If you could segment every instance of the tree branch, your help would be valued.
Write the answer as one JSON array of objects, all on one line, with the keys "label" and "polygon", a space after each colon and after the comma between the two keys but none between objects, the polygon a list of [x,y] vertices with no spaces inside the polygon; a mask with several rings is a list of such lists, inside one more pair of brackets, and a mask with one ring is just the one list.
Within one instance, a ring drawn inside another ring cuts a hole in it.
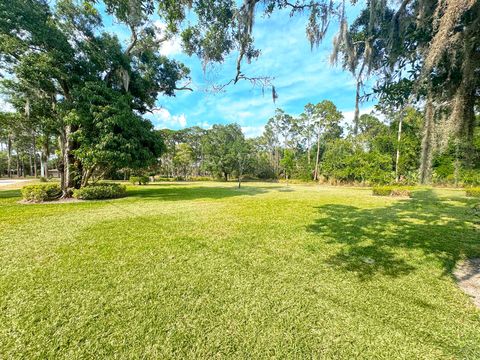
[{"label": "tree branch", "polygon": [[127,48],[125,52],[126,55],[128,56],[133,49],[136,44],[138,39],[136,31],[134,26],[132,25],[129,26],[132,33],[132,41]]}]

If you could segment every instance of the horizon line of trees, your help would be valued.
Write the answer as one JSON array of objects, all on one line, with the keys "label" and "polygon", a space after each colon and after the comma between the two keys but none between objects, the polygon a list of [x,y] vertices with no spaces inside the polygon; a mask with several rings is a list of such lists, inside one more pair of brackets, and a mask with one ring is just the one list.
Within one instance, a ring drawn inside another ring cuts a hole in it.
[{"label": "horizon line of trees", "polygon": [[[166,147],[155,173],[165,177],[185,180],[208,176],[226,180],[231,176],[237,177],[241,174],[253,179],[294,179],[320,181],[335,183],[368,183],[372,184],[397,183],[417,184],[421,182],[422,129],[425,125],[425,115],[414,107],[405,107],[402,113],[382,121],[373,115],[365,114],[359,116],[356,133],[351,126],[343,124],[343,115],[331,101],[325,100],[316,104],[306,104],[303,113],[295,117],[280,109],[269,119],[261,136],[246,139],[237,124],[216,125],[207,130],[197,127],[175,130],[164,129],[160,131]],[[432,166],[428,171],[432,174],[427,183],[457,184],[480,184],[480,124],[477,118],[474,131],[474,147],[459,145],[454,136],[446,140],[439,131],[431,148]],[[239,158],[242,162],[242,167],[239,171]]]},{"label": "horizon line of trees", "polygon": [[[331,101],[325,100],[315,104],[307,103],[299,116],[293,116],[278,108],[274,116],[268,120],[261,135],[253,138],[246,138],[238,124],[216,125],[209,129],[204,129],[197,126],[179,130],[164,129],[151,131],[160,149],[155,158],[132,167],[127,164],[106,169],[93,169],[90,175],[93,179],[107,178],[126,179],[131,175],[145,174],[180,180],[215,178],[227,181],[234,178],[240,183],[243,178],[271,180],[290,179],[336,183],[354,183],[371,184],[402,183],[415,184],[421,182],[422,129],[425,125],[425,114],[412,107],[406,107],[401,114],[397,114],[382,121],[373,115],[365,113],[359,117],[356,132],[352,126],[343,122],[343,115]],[[62,156],[56,137],[40,131],[23,116],[23,121],[14,118],[23,115],[15,113],[4,113],[0,118],[6,125],[0,133],[0,176],[36,176],[48,177],[48,169],[55,170],[61,164]],[[455,185],[480,184],[480,123],[478,117],[474,129],[473,149],[458,143],[453,136],[449,140],[438,134],[431,149],[432,167],[429,171],[432,175],[428,182]],[[95,145],[91,144],[91,153],[95,153]],[[120,151],[111,156],[121,156]]]}]

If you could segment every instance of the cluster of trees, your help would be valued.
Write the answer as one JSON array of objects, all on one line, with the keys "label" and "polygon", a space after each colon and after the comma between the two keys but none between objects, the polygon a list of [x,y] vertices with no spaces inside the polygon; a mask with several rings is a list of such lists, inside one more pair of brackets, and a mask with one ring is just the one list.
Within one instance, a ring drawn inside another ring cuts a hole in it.
[{"label": "cluster of trees", "polygon": [[[15,110],[14,114],[1,114],[0,142],[5,149],[5,173],[36,174],[39,162],[46,173],[50,155],[56,152],[64,196],[68,196],[71,189],[86,185],[91,178],[121,170],[136,172],[156,164],[163,152],[169,135],[154,131],[152,124],[141,116],[153,110],[159,96],[174,96],[176,91],[189,90],[189,71],[183,64],[160,55],[161,45],[176,35],[181,37],[185,53],[198,56],[206,66],[211,62],[223,62],[232,51],[238,54],[236,72],[223,87],[242,80],[271,87],[274,101],[278,95],[269,77],[249,77],[243,70],[244,65],[260,55],[252,35],[255,17],[288,9],[291,16],[307,13],[306,35],[313,47],[321,42],[329,26],[339,24],[331,60],[352,73],[357,82],[356,109],[353,127],[341,137],[340,113],[328,102],[306,108],[300,120],[279,111],[259,139],[238,142],[243,145],[226,160],[218,157],[214,166],[214,154],[198,159],[197,146],[189,141],[181,142],[163,156],[162,167],[187,172],[189,158],[194,158],[198,171],[222,172],[225,178],[234,171],[245,172],[255,158],[255,170],[249,170],[252,174],[268,173],[271,177],[292,176],[301,172],[317,179],[321,176],[347,180],[371,181],[383,178],[383,172],[394,172],[397,182],[411,171],[419,174],[419,182],[428,182],[440,173],[458,180],[463,172],[478,167],[478,122],[476,117],[480,93],[480,56],[480,2],[471,0],[405,0],[398,2],[375,0],[353,3],[364,8],[350,26],[347,21],[345,1],[317,0],[247,0],[239,2],[229,0],[175,1],[140,0],[103,0],[104,10],[130,31],[130,40],[125,44],[104,28],[96,0],[58,0],[51,4],[46,0],[11,0],[0,2],[0,61],[1,91]],[[363,97],[376,96],[379,109],[391,120],[386,129],[371,118],[360,118],[358,108]],[[242,137],[218,127],[218,136],[202,142],[203,156],[208,153],[208,143],[218,142],[210,150],[222,149],[220,140]],[[375,85],[369,94],[364,87],[366,78],[372,78]],[[250,157],[238,156],[244,145],[251,146]],[[416,142],[407,147],[409,130],[415,131]],[[154,25],[154,12],[164,25],[161,30]],[[415,153],[417,163],[407,161],[409,152]],[[390,140],[378,144],[386,131]],[[419,125],[409,118],[422,117]],[[352,171],[352,167],[365,169]]]},{"label": "cluster of trees", "polygon": [[160,131],[166,145],[166,150],[160,159],[158,171],[165,177],[180,179],[187,179],[207,176],[221,178],[228,182],[229,177],[235,176],[238,180],[240,185],[244,171],[248,170],[249,159],[252,153],[251,142],[246,139],[239,125],[235,124],[215,125],[208,131],[198,127],[193,127],[178,131],[166,129]]},{"label": "cluster of trees", "polygon": [[[292,116],[280,109],[276,110],[275,116],[268,120],[263,135],[246,140],[239,125],[215,125],[212,129],[206,130],[196,127],[179,130],[162,130],[162,136],[165,140],[166,148],[157,171],[167,178],[190,179],[207,176],[227,179],[232,176],[241,178],[242,175],[258,179],[293,179],[326,181],[332,183],[389,183],[394,182],[415,183],[420,182],[422,142],[422,130],[425,120],[423,113],[412,107],[406,107],[403,112],[383,121],[372,115],[366,114],[359,116],[358,122],[351,126],[345,124],[342,114],[331,101],[324,100],[315,105],[307,104],[300,116]],[[460,152],[453,138],[445,147],[438,144],[444,140],[439,136],[433,154],[433,181],[440,183],[459,184],[480,183],[480,125],[476,125],[474,145],[469,154]]]},{"label": "cluster of trees", "polygon": [[[169,31],[159,32],[148,19],[154,9],[128,1],[106,1],[107,11],[131,30],[131,42],[125,45],[114,35],[105,31],[99,11],[90,1],[59,0],[52,6],[44,0],[14,0],[0,3],[0,40],[1,91],[16,111],[0,114],[1,140],[6,150],[6,173],[37,175],[37,163],[41,161],[44,175],[48,174],[48,159],[55,151],[64,196],[69,196],[71,189],[85,186],[93,175],[99,177],[116,169],[127,168],[135,171],[156,163],[164,148],[163,141],[150,122],[141,116],[153,109],[158,96],[173,96],[176,91],[186,89],[180,83],[188,80],[188,70],[183,64],[160,55],[160,45],[172,35]],[[33,163],[25,167],[25,156]],[[19,171],[11,171],[15,162]]]}]

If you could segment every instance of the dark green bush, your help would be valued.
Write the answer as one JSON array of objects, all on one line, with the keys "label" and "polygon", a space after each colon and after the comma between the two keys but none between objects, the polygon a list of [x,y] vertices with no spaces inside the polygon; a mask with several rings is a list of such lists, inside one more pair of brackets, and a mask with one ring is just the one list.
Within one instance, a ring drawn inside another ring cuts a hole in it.
[{"label": "dark green bush", "polygon": [[480,185],[480,170],[476,169],[478,170],[463,170],[461,175],[462,181],[464,185],[476,186]]},{"label": "dark green bush", "polygon": [[89,200],[107,199],[123,197],[126,193],[126,189],[125,185],[120,184],[116,183],[98,183],[96,184],[90,185],[74,190],[73,196],[78,199]]},{"label": "dark green bush", "polygon": [[21,191],[24,200],[29,201],[35,202],[50,201],[60,198],[62,192],[59,183],[43,183],[41,184],[24,186]]},{"label": "dark green bush", "polygon": [[470,197],[480,197],[480,187],[475,187],[477,188],[470,188],[466,189],[466,195]]},{"label": "dark green bush", "polygon": [[398,196],[411,197],[411,188],[407,187],[393,186],[377,186],[372,188],[373,195],[380,196]]},{"label": "dark green bush", "polygon": [[41,177],[40,176],[39,181],[43,183],[48,182],[48,179],[45,177]]},{"label": "dark green bush", "polygon": [[133,185],[137,184],[139,185],[143,185],[147,184],[150,180],[148,176],[131,176],[129,180]]}]

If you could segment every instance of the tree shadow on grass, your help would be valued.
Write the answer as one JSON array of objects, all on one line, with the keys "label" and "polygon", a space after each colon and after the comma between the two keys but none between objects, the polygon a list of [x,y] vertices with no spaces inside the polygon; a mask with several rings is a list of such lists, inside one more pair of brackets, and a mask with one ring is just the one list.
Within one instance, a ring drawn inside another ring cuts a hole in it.
[{"label": "tree shadow on grass", "polygon": [[17,189],[18,190],[1,190],[0,188],[0,199],[7,199],[19,197],[21,196],[21,191]]},{"label": "tree shadow on grass", "polygon": [[307,227],[308,231],[319,234],[330,242],[341,244],[342,248],[338,253],[328,259],[330,264],[355,273],[362,279],[367,280],[377,273],[394,277],[407,274],[415,270],[415,266],[409,262],[409,250],[421,250],[426,256],[432,256],[441,262],[445,274],[451,275],[456,263],[463,257],[479,256],[480,252],[479,234],[469,222],[474,218],[468,206],[474,203],[467,198],[455,197],[456,204],[446,199],[439,199],[432,190],[423,190],[415,193],[412,199],[396,201],[389,206],[378,208],[359,208],[349,205],[328,204],[317,208],[321,217]]},{"label": "tree shadow on grass", "polygon": [[169,186],[165,187],[161,186],[157,187],[149,186],[144,186],[128,190],[127,195],[134,198],[171,201],[179,201],[201,199],[218,199],[239,196],[253,196],[265,193],[269,191],[269,189],[265,187],[243,187],[239,189],[233,186],[224,187],[184,186],[181,184],[175,184],[178,186]]}]

